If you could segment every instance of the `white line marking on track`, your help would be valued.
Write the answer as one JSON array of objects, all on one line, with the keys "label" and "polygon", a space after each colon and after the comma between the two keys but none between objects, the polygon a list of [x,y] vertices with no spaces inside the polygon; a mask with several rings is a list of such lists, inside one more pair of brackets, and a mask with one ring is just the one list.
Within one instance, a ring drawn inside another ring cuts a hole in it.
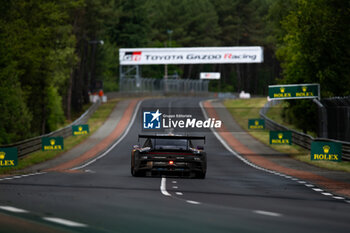
[{"label": "white line marking on track", "polygon": [[89,173],[97,173],[94,171],[89,169],[85,169],[87,170],[84,170],[84,172]]},{"label": "white line marking on track", "polygon": [[342,200],[346,199],[344,197],[334,196],[333,197],[335,199]]},{"label": "white line marking on track", "polygon": [[187,203],[192,204],[198,205],[202,203],[199,202],[190,200],[186,200]]},{"label": "white line marking on track", "polygon": [[252,211],[257,214],[265,215],[267,216],[280,217],[281,215],[282,214],[268,211],[257,210]]},{"label": "white line marking on track", "polygon": [[17,179],[25,177],[33,176],[35,175],[46,174],[46,172],[37,172],[28,174],[23,175],[19,175],[10,177],[1,178],[0,181],[7,180]]},{"label": "white line marking on track", "polygon": [[178,186],[174,186],[171,188],[178,189]]},{"label": "white line marking on track", "polygon": [[167,192],[166,187],[166,178],[164,177],[162,177],[161,182],[160,190],[163,195],[167,196],[171,196],[171,194]]},{"label": "white line marking on track", "polygon": [[[229,146],[223,138],[212,128],[210,128],[210,129],[214,135],[226,149],[227,150],[236,157],[243,162],[248,165],[259,170],[267,172],[278,175],[283,177],[283,176],[290,179],[294,181],[299,181],[299,179],[274,171],[261,167],[249,161],[240,155]],[[200,107],[205,118],[208,118],[208,116],[205,109],[204,110],[203,103],[205,101],[201,101],[199,104]],[[322,189],[318,189],[312,188],[314,190],[318,192],[322,192],[323,191]],[[314,185],[306,184],[305,185],[305,186],[310,187],[314,187]],[[350,201],[346,200],[347,203],[350,203]]]},{"label": "white line marking on track", "polygon": [[126,129],[123,133],[113,145],[109,147],[106,151],[97,157],[91,160],[84,164],[70,169],[71,170],[78,170],[83,168],[91,164],[104,157],[113,149],[123,140],[130,130],[130,129],[134,122],[140,106],[142,102],[142,101],[143,100],[139,101],[135,109],[131,120],[128,125]]},{"label": "white line marking on track", "polygon": [[[214,135],[221,143],[224,147],[236,157],[246,164],[259,170],[265,171],[267,172],[274,173],[277,175],[283,176],[284,174],[279,173],[275,171],[269,170],[259,166],[249,161],[240,155],[229,146],[214,129],[215,128],[210,128],[210,129]],[[199,103],[200,106],[203,114],[205,118],[208,118],[208,116],[203,106],[203,101]],[[298,180],[298,179],[288,176],[292,179]]]},{"label": "white line marking on track", "polygon": [[298,183],[303,184],[307,183],[304,181],[298,181]]},{"label": "white line marking on track", "polygon": [[22,209],[20,209],[15,207],[9,206],[0,206],[0,209],[5,210],[10,212],[19,213],[28,213],[29,211]]},{"label": "white line marking on track", "polygon": [[182,196],[184,194],[181,192],[176,192],[176,195]]},{"label": "white line marking on track", "polygon": [[176,184],[178,182],[176,181],[172,181],[173,184]]},{"label": "white line marking on track", "polygon": [[326,196],[332,196],[334,194],[323,192],[322,194]]},{"label": "white line marking on track", "polygon": [[[139,101],[134,111],[134,112],[133,116],[126,129],[120,138],[110,147],[104,153],[97,157],[84,164],[77,167],[72,168],[69,170],[77,170],[85,167],[95,162],[103,157],[109,153],[115,146],[119,144],[128,133],[135,120],[138,110],[140,106],[143,101]],[[45,174],[48,172],[37,172],[33,173],[10,177],[0,178],[0,181],[8,180],[17,179],[25,177],[43,174]]]},{"label": "white line marking on track", "polygon": [[[214,135],[221,143],[226,149],[243,162],[252,167],[256,168],[256,169],[265,171],[267,170],[254,164],[249,161],[243,157],[241,156],[236,152],[229,146],[227,144],[219,135],[213,128],[210,128],[210,129]],[[208,116],[203,106],[203,102],[200,102],[200,106],[203,114],[206,119],[208,118]]]},{"label": "white line marking on track", "polygon": [[52,217],[43,217],[44,220],[56,223],[63,225],[64,225],[72,227],[86,227],[87,225],[85,224],[72,221],[64,219]]},{"label": "white line marking on track", "polygon": [[305,186],[310,187],[314,187],[314,185],[310,184],[305,184]]}]

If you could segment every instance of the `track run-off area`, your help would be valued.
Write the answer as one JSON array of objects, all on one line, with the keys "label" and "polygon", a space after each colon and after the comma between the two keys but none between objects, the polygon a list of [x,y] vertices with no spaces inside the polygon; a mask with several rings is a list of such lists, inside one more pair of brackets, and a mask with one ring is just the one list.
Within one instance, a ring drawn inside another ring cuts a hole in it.
[{"label": "track run-off area", "polygon": [[188,132],[188,134],[202,135],[206,137],[205,149],[208,161],[207,175],[205,179],[193,179],[172,176],[132,177],[130,173],[130,155],[133,145],[138,144],[138,136],[141,132],[141,119],[139,115],[142,108],[168,108],[170,113],[174,109],[185,113],[192,109],[191,115],[198,119],[204,119],[211,113],[205,109],[205,98],[161,98],[157,99],[145,99],[136,104],[120,136],[107,148],[94,157],[90,157],[68,168],[43,170],[33,173],[0,178],[0,232],[177,232],[309,232],[350,232],[350,199],[319,187],[316,183],[260,166],[248,159],[237,150],[218,132],[208,129],[201,132]]}]

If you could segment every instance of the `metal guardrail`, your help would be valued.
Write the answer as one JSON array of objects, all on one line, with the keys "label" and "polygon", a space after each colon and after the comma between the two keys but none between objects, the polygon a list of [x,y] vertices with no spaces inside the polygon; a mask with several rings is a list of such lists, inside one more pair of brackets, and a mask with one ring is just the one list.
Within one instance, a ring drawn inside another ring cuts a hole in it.
[{"label": "metal guardrail", "polygon": [[282,125],[281,125],[267,117],[266,114],[268,112],[269,108],[279,103],[279,101],[277,100],[273,100],[266,103],[259,113],[261,118],[265,119],[265,126],[267,129],[279,131],[291,131],[292,133],[292,142],[306,149],[310,150],[312,141],[322,141],[337,142],[342,144],[342,159],[345,160],[350,160],[350,142],[348,142],[336,140],[325,138],[315,138],[307,134],[290,129]]},{"label": "metal guardrail", "polygon": [[38,150],[41,150],[42,147],[41,142],[42,144],[41,139],[44,137],[56,137],[61,136],[65,138],[72,135],[72,126],[86,123],[87,121],[100,105],[100,101],[99,101],[90,106],[88,110],[83,113],[80,117],[73,122],[67,126],[63,128],[57,130],[44,135],[39,136],[21,141],[14,143],[6,145],[0,146],[3,147],[17,147],[18,153],[18,157],[22,157],[31,153]]}]

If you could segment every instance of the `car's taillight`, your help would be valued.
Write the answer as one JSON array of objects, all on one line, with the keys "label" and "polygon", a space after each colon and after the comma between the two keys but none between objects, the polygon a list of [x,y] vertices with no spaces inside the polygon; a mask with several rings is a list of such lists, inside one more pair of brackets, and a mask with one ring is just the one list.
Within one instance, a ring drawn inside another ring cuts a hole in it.
[{"label": "car's taillight", "polygon": [[169,165],[174,165],[174,161],[169,161]]}]

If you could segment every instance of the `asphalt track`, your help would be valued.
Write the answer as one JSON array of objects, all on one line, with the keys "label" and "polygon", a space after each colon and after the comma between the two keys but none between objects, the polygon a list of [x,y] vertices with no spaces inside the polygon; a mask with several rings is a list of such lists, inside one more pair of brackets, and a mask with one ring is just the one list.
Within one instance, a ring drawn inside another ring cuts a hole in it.
[{"label": "asphalt track", "polygon": [[[119,144],[104,157],[76,172],[51,172],[14,179],[0,180],[0,232],[177,232],[309,232],[350,232],[350,204],[343,201],[330,198],[315,191],[298,182],[257,169],[244,163],[225,148],[211,131],[197,133],[207,137],[205,147],[208,159],[207,179],[189,179],[177,177],[157,177],[135,178],[130,175],[130,152],[132,145],[137,143],[137,135],[141,130],[140,121],[137,116],[128,133]],[[181,109],[188,113],[189,109],[198,108],[200,99],[193,98],[145,100],[141,107],[165,107],[169,109]],[[192,115],[203,119],[202,111],[192,111]]]}]

